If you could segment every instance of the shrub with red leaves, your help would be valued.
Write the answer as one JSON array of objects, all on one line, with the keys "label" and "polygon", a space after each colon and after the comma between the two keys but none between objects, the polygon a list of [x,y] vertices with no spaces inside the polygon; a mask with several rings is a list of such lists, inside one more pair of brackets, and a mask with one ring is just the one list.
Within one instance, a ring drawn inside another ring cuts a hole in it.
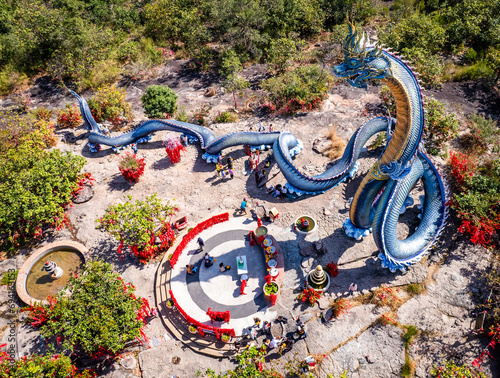
[{"label": "shrub with red leaves", "polygon": [[332,261],[327,265],[326,270],[328,273],[332,278],[337,276],[339,272],[338,273],[338,268],[336,264]]},{"label": "shrub with red leaves", "polygon": [[145,164],[144,158],[139,158],[134,154],[129,153],[131,152],[126,152],[122,158],[118,166],[121,173],[129,182],[133,183],[139,181],[140,176],[142,176],[144,172]]},{"label": "shrub with red leaves", "polygon": [[456,192],[448,204],[457,212],[458,217],[461,221],[459,228],[459,232],[469,236],[471,242],[475,244],[480,244],[485,247],[494,247],[498,244],[500,225],[500,159],[493,160],[481,166],[474,161],[471,156],[457,152],[450,151],[450,163],[452,167],[452,174],[455,179]]},{"label": "shrub with red leaves", "polygon": [[57,126],[64,128],[75,128],[79,126],[82,122],[82,117],[79,109],[77,105],[71,104],[66,104],[65,109],[62,109],[57,112]]},{"label": "shrub with red leaves", "polygon": [[312,288],[305,288],[302,293],[300,293],[297,297],[297,299],[301,301],[302,303],[306,303],[307,302],[311,307],[314,306],[317,301],[321,296],[323,292],[320,290],[317,291]]}]

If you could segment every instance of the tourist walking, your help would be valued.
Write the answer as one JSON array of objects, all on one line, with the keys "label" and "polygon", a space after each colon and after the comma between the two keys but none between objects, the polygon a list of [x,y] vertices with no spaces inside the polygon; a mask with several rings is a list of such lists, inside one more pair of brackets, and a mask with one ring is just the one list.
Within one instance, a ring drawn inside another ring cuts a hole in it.
[{"label": "tourist walking", "polygon": [[351,283],[351,285],[349,287],[349,296],[355,295],[354,294],[356,291],[357,293],[357,285],[355,283]]},{"label": "tourist walking", "polygon": [[235,178],[234,177],[234,172],[232,168],[229,168],[228,171],[229,174],[231,179]]},{"label": "tourist walking", "polygon": [[205,245],[203,240],[200,236],[197,240],[197,242],[199,246],[199,250],[203,251],[204,249],[204,247]]},{"label": "tourist walking", "polygon": [[263,123],[261,122],[259,122],[259,127],[258,132],[265,132],[265,127]]},{"label": "tourist walking", "polygon": [[220,178],[221,172],[221,171],[223,167],[220,163],[217,163],[216,166],[217,174]]},{"label": "tourist walking", "polygon": [[246,199],[245,197],[241,203],[240,208],[240,210],[246,214],[247,214],[247,208],[248,204],[246,200]]}]

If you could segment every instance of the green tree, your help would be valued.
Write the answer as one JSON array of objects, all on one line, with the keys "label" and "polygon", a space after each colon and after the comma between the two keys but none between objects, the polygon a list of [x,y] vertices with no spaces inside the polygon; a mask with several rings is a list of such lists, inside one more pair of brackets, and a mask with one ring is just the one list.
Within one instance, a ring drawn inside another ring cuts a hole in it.
[{"label": "green tree", "polygon": [[20,138],[19,144],[14,148],[8,149],[4,155],[0,156],[0,233],[5,233],[9,238],[9,246],[17,246],[28,238],[33,236],[42,237],[42,227],[49,226],[56,228],[62,227],[66,221],[65,211],[72,194],[79,188],[78,184],[83,177],[80,172],[85,163],[85,158],[55,149],[50,151],[44,149],[46,145],[43,134],[37,131],[27,134]]},{"label": "green tree", "polygon": [[411,16],[396,24],[391,24],[388,30],[379,30],[379,38],[381,43],[386,45],[391,48],[400,52],[404,49],[418,48],[422,50],[426,53],[435,54],[442,49],[446,41],[446,31],[438,22],[435,17],[418,14],[412,14]]},{"label": "green tree", "polygon": [[500,43],[499,23],[500,15],[500,0],[451,0],[446,2],[447,6],[442,12],[443,23],[446,25],[446,30],[448,41],[453,45],[459,45],[461,44],[472,47],[477,51],[483,51],[490,46],[494,46]]},{"label": "green tree", "polygon": [[303,40],[296,41],[291,38],[272,39],[266,52],[266,61],[273,72],[280,74],[286,71],[291,65],[295,59],[299,58],[299,53],[305,44]]},{"label": "green tree", "polygon": [[[178,210],[176,206],[167,202],[167,204],[163,204],[156,194],[154,194],[143,201],[139,200],[132,204],[130,195],[126,203],[110,205],[105,211],[104,216],[96,220],[97,226],[101,228],[121,243],[118,252],[121,253],[122,246],[129,247],[134,254],[141,259],[141,262],[145,262],[155,255],[159,250],[166,247],[170,247],[175,237],[170,227],[170,219]],[[155,240],[158,236],[162,242],[160,249],[155,244]]]},{"label": "green tree", "polygon": [[226,50],[222,55],[219,72],[223,78],[223,86],[229,91],[233,93],[233,98],[236,109],[237,107],[237,100],[236,93],[250,86],[250,83],[239,75],[242,70],[242,65],[240,60],[234,49]]},{"label": "green tree", "polygon": [[143,14],[146,35],[150,36],[157,41],[161,41],[166,40],[171,42],[175,42],[179,41],[184,43],[188,50],[198,46],[208,40],[208,32],[202,23],[200,10],[196,6],[195,2],[180,0],[157,0],[145,6]]},{"label": "green tree", "polygon": [[115,354],[124,348],[127,342],[131,341],[141,336],[141,329],[145,326],[144,316],[146,315],[147,301],[134,295],[135,287],[130,283],[125,283],[118,273],[114,272],[111,264],[101,261],[92,261],[87,263],[79,274],[70,277],[68,285],[62,290],[45,305],[36,305],[29,308],[29,316],[33,325],[40,325],[40,333],[47,338],[56,337],[60,338],[62,348],[67,351],[81,351],[88,355]]}]

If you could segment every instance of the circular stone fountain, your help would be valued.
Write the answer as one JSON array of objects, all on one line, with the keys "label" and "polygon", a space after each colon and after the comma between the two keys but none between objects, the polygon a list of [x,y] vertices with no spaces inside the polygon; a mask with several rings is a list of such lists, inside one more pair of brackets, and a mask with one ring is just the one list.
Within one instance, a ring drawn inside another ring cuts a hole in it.
[{"label": "circular stone fountain", "polygon": [[67,240],[51,243],[35,251],[26,261],[20,269],[16,283],[16,290],[18,295],[22,301],[28,304],[33,304],[36,302],[48,303],[46,301],[47,296],[57,294],[58,291],[65,287],[69,280],[70,276],[83,266],[85,261],[83,253],[87,252],[87,248],[79,243]]},{"label": "circular stone fountain", "polygon": [[310,272],[307,277],[307,285],[317,291],[321,290],[324,291],[328,290],[330,283],[330,278],[328,274],[324,271],[321,265],[318,265],[315,269]]},{"label": "circular stone fountain", "polygon": [[305,216],[305,215],[297,218],[294,225],[295,230],[300,233],[305,234],[309,234],[315,231],[317,227],[317,224],[315,220],[310,216]]}]

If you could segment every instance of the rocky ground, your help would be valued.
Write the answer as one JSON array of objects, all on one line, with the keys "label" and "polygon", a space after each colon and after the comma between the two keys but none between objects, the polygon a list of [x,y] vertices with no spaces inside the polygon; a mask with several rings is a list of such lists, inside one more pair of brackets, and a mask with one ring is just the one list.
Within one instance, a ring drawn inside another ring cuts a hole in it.
[{"label": "rocky ground", "polygon": [[[216,213],[236,211],[243,197],[250,199],[251,208],[257,203],[278,209],[280,216],[275,225],[278,231],[274,235],[282,244],[286,260],[286,274],[277,310],[292,319],[299,315],[307,322],[308,338],[297,343],[292,351],[282,357],[270,354],[268,363],[285,372],[286,361],[302,359],[309,354],[326,354],[318,372],[319,376],[338,375],[346,369],[349,377],[399,377],[405,360],[402,328],[384,324],[379,318],[392,310],[369,302],[370,294],[384,284],[400,290],[401,301],[391,314],[401,325],[415,325],[420,332],[409,349],[409,355],[415,362],[417,377],[428,377],[432,366],[448,359],[470,364],[490,341],[486,338],[470,337],[469,332],[474,307],[488,295],[480,276],[489,265],[489,253],[459,238],[452,220],[429,256],[404,273],[394,273],[382,268],[377,260],[378,252],[371,235],[360,242],[346,237],[341,224],[348,215],[348,199],[353,196],[360,182],[381,151],[365,151],[361,156],[359,173],[350,183],[340,185],[324,194],[297,201],[272,198],[265,189],[256,187],[254,176],[244,176],[244,153],[242,148],[232,148],[226,152],[235,159],[235,179],[224,181],[218,178],[213,164],[209,165],[201,158],[202,152],[198,146],[189,146],[180,163],[172,165],[161,145],[170,132],[157,132],[148,144],[139,145],[139,155],[147,160],[145,174],[137,184],[128,184],[117,169],[120,156],[106,148],[95,154],[89,152],[83,127],[76,130],[58,130],[58,148],[85,156],[88,160],[84,170],[90,172],[96,180],[93,199],[74,206],[70,212],[72,229],[63,231],[42,243],[49,243],[55,239],[70,238],[85,244],[90,250],[88,258],[102,258],[112,263],[125,280],[134,282],[139,295],[154,303],[154,279],[158,261],[143,265],[130,255],[121,261],[116,252],[117,243],[95,228],[95,221],[110,204],[126,200],[124,196],[141,199],[156,192],[161,199],[175,202],[192,225]],[[337,135],[347,140],[358,127],[376,114],[379,103],[376,86],[365,92],[340,84],[333,88],[321,110],[286,119],[279,117],[273,118],[240,112],[240,121],[233,124],[208,124],[216,136],[257,126],[259,121],[273,124],[277,130],[289,130],[304,142],[304,150],[295,160],[296,166],[303,172],[313,175],[324,171],[330,160],[319,152],[332,123],[337,125]],[[114,377],[142,376],[147,377],[194,377],[196,368],[202,371],[209,367],[221,372],[235,366],[230,360],[214,360],[191,351],[169,335],[157,317],[151,320],[147,328],[151,348],[134,352],[138,366],[127,370],[119,361],[103,366],[101,376]],[[135,121],[144,119],[139,98],[149,84],[167,84],[179,94],[179,103],[189,112],[207,103],[212,107],[211,116],[232,107],[232,95],[223,92],[212,75],[185,74],[179,62],[174,62],[164,68],[154,81],[131,83],[127,87],[127,98],[133,105]],[[319,263],[325,265],[332,261],[338,264],[340,273],[333,281],[328,292],[315,307],[304,306],[295,299],[306,274]],[[492,112],[496,109],[481,99],[473,90],[455,85],[433,94],[454,108],[457,100],[465,111]],[[74,102],[73,97],[40,78],[30,90],[34,105],[60,108],[67,102]],[[357,282],[359,295],[352,300],[353,308],[339,319],[325,323],[318,315],[327,312],[333,299],[345,296],[351,282]],[[17,329],[19,355],[40,351],[39,335],[28,326],[21,323]],[[319,227],[317,234],[311,238],[300,238],[290,229],[294,219],[303,214],[316,218]],[[3,285],[0,290],[0,346],[9,337],[8,290]],[[404,237],[416,227],[416,205],[407,210],[398,227],[399,237]],[[19,267],[31,250],[22,250],[17,257],[0,262],[0,274],[11,268]],[[412,297],[403,290],[409,283],[426,283],[426,292]],[[328,250],[324,256],[316,256],[311,251],[311,242],[320,238]],[[486,360],[482,367],[489,377],[500,376],[497,362]],[[250,81],[257,82],[263,75],[263,67],[255,66],[244,71]],[[284,184],[284,178],[274,165],[270,172],[268,185]],[[204,92],[212,85],[218,94],[205,98]],[[436,164],[444,168],[445,161],[437,159]],[[9,106],[8,98],[0,106]],[[454,95],[447,101],[446,92]],[[24,315],[15,314],[21,321]]]}]

